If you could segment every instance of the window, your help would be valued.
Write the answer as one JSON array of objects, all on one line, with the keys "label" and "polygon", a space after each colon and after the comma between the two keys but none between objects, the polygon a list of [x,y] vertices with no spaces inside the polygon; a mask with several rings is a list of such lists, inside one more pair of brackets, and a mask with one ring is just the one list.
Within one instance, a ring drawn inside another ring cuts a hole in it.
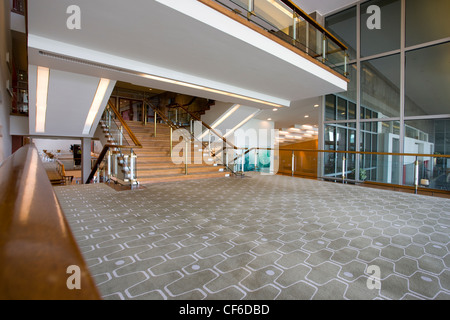
[{"label": "window", "polygon": [[[401,29],[401,0],[373,0],[365,2],[361,6],[361,56],[366,57],[384,52],[400,49]],[[373,13],[368,11],[369,7],[373,5],[378,6],[381,10],[380,14],[381,22],[380,29],[369,29],[367,22],[373,17]]]}]

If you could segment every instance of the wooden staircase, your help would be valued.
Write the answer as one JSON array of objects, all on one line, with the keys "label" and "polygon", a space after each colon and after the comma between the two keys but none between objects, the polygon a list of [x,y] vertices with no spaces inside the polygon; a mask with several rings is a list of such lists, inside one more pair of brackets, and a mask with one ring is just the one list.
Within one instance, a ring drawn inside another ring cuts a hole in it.
[{"label": "wooden staircase", "polygon": [[[174,164],[170,155],[170,129],[168,125],[164,124],[157,124],[157,134],[155,138],[154,133],[154,124],[148,124],[144,126],[141,122],[125,121],[144,148],[136,149],[137,159],[137,175],[139,183],[143,185],[162,182],[201,179],[229,176],[229,172],[226,171],[224,166],[215,164],[213,160],[206,155],[200,164],[193,164],[197,162],[195,156],[199,156],[199,151],[201,147],[199,142],[191,144],[191,162],[193,163],[188,165],[188,175],[185,174],[185,164]],[[173,142],[174,148],[178,142]],[[194,149],[196,149],[197,153],[193,153]]]}]

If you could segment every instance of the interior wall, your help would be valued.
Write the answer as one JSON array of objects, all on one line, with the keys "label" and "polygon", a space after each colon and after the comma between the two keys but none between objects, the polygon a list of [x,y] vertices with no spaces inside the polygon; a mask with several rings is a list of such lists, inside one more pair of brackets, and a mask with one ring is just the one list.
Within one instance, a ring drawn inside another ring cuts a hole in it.
[{"label": "interior wall", "polygon": [[[279,166],[279,173],[288,174],[292,174],[292,151],[282,151],[283,149],[302,150],[318,150],[318,140],[312,140],[289,145],[284,145],[280,148],[279,157],[280,161]],[[295,165],[294,174],[304,176],[317,177],[318,159],[318,153],[310,152],[305,152],[299,151],[294,153],[296,158],[295,161]]]},{"label": "interior wall", "polygon": [[37,146],[36,147],[40,153],[44,150],[48,150],[49,152],[59,150],[63,153],[70,153],[71,151],[71,145],[72,145],[76,144],[81,145],[81,140],[66,140],[40,139],[33,139],[33,143]]},{"label": "interior wall", "polygon": [[11,108],[11,98],[6,88],[6,84],[7,80],[12,81],[10,70],[6,62],[6,56],[9,51],[11,64],[12,67],[12,56],[11,51],[12,45],[9,25],[10,27],[10,1],[1,1],[0,8],[0,84],[0,163],[12,154],[12,139],[10,133],[9,117]]}]

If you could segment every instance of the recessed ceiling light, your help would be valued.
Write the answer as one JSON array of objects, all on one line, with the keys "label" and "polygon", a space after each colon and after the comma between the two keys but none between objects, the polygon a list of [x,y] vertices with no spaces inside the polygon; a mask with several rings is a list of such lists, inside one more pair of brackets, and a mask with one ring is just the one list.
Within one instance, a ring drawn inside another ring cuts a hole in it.
[{"label": "recessed ceiling light", "polygon": [[274,108],[273,110],[274,112],[278,111],[278,108]]},{"label": "recessed ceiling light", "polygon": [[272,121],[272,118],[269,118],[266,120],[271,121]]},{"label": "recessed ceiling light", "polygon": [[309,115],[305,115],[305,118],[309,118],[310,116]]},{"label": "recessed ceiling light", "polygon": [[313,106],[316,108],[318,108],[320,106],[317,104]]}]

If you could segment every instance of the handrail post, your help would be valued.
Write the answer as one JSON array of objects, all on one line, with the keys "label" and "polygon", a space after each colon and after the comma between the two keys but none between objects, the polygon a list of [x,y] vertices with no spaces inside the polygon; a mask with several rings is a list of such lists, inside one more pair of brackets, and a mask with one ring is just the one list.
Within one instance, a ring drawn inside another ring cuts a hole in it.
[{"label": "handrail post", "polygon": [[245,171],[245,151],[246,150],[242,149],[242,157],[241,155],[242,161],[242,166],[241,170],[243,174]]},{"label": "handrail post", "polygon": [[416,155],[416,159],[414,163],[415,164],[415,168],[414,173],[415,173],[414,180],[415,194],[419,193],[418,192],[419,180],[419,163],[418,158]]},{"label": "handrail post", "polygon": [[134,161],[134,152],[132,148],[130,151],[130,180],[131,184],[133,184],[134,176],[134,168],[135,170]]},{"label": "handrail post", "polygon": [[188,146],[189,148],[188,143],[187,139],[186,138],[185,145],[185,175],[188,175],[188,152],[189,154]]},{"label": "handrail post", "polygon": [[291,164],[292,168],[291,167],[292,171],[291,169],[292,172],[292,177],[294,177],[295,173],[295,152],[293,149],[292,154],[292,166]]},{"label": "handrail post", "polygon": [[173,151],[173,129],[174,128],[170,127],[170,156],[172,159]]},{"label": "handrail post", "polygon": [[110,179],[111,175],[111,155],[112,153],[110,149],[108,151],[107,165],[108,167],[107,171],[108,179]]},{"label": "handrail post", "polygon": [[322,57],[323,61],[321,62],[325,62],[326,60],[326,36],[324,33],[323,37],[322,52]]},{"label": "handrail post", "polygon": [[158,136],[157,135],[157,113],[155,110],[154,115],[154,137]]},{"label": "handrail post", "polygon": [[251,14],[254,10],[254,0],[248,0],[248,10]]},{"label": "handrail post", "polygon": [[342,163],[342,177],[343,183],[345,183],[346,175],[346,158],[344,155]]}]

